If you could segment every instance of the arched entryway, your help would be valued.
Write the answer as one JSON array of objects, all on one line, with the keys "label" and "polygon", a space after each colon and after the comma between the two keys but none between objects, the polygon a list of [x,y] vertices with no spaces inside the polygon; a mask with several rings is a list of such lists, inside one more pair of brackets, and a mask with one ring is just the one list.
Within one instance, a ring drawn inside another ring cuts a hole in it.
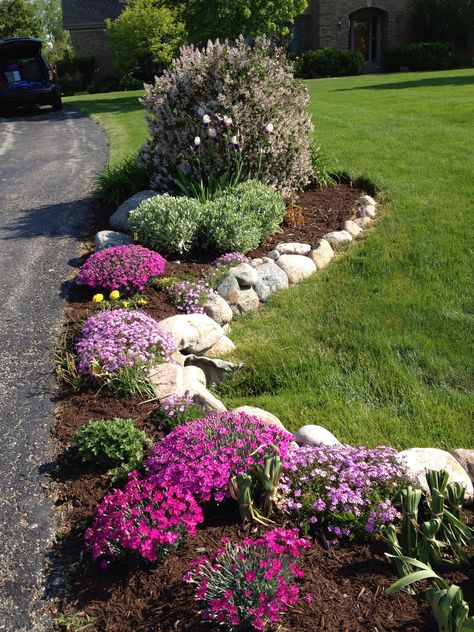
[{"label": "arched entryway", "polygon": [[350,25],[349,40],[349,49],[361,52],[366,66],[377,65],[381,65],[387,20],[387,13],[383,10],[371,8],[364,8],[350,14],[349,19]]}]

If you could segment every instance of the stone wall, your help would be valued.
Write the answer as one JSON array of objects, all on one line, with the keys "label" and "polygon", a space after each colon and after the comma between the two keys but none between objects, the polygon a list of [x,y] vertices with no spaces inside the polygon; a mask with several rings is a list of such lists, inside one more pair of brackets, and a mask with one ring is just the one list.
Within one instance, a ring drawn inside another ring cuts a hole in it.
[{"label": "stone wall", "polygon": [[96,60],[96,77],[99,78],[112,76],[117,74],[113,66],[112,55],[107,36],[103,28],[89,28],[75,29],[70,31],[71,35],[72,44],[76,53],[81,54],[90,54],[94,56]]}]

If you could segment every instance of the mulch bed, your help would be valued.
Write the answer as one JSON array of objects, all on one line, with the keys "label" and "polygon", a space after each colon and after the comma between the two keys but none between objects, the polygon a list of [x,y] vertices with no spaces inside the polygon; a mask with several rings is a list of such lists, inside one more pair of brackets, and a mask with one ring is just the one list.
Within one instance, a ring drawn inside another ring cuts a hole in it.
[{"label": "mulch bed", "polygon": [[[83,530],[89,524],[94,506],[111,487],[108,477],[82,464],[78,459],[73,440],[78,429],[90,420],[116,417],[131,418],[155,441],[162,437],[152,419],[156,404],[129,398],[120,398],[104,389],[99,392],[92,385],[75,392],[65,385],[59,385],[56,399],[57,405],[52,431],[57,457],[49,471],[54,487],[60,527],[57,545],[53,552],[52,591],[57,612],[86,613],[94,619],[86,630],[101,632],[182,632],[219,630],[223,628],[201,622],[198,605],[193,599],[193,590],[181,580],[191,560],[206,550],[211,552],[225,535],[235,540],[248,535],[248,529],[243,529],[234,506],[222,507],[219,512],[208,510],[205,523],[195,538],[189,538],[160,565],[153,567],[142,564],[113,564],[103,572],[84,555]],[[383,555],[385,548],[378,542],[345,546],[337,545],[327,550],[317,542],[303,556],[300,565],[306,575],[301,583],[302,594],[310,593],[314,599],[312,603],[301,600],[283,619],[280,632],[305,632],[316,630],[332,632],[402,632],[430,632],[437,629],[430,608],[406,593],[388,597],[383,590],[397,578]],[[328,231],[340,229],[343,221],[355,215],[355,203],[361,191],[342,184],[330,189],[305,191],[296,202],[304,207],[305,225],[301,228],[283,227],[283,232],[274,236],[249,255],[253,257],[266,255],[277,243],[295,241],[313,244]],[[82,320],[92,313],[91,290],[72,285],[66,310],[66,322]],[[149,303],[144,310],[158,320],[177,313],[165,292],[154,289],[146,293]],[[198,276],[207,271],[215,255],[207,257],[191,256],[188,262],[167,264],[166,275],[189,273]],[[473,569],[451,572],[447,579],[462,585],[466,598],[474,608]],[[97,208],[93,231],[105,228],[110,209]],[[474,523],[474,512],[468,512],[469,521]]]}]

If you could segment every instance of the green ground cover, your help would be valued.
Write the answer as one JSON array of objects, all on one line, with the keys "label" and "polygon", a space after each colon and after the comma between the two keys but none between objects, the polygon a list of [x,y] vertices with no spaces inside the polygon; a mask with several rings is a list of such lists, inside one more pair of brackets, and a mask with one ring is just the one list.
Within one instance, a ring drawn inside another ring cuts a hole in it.
[{"label": "green ground cover", "polygon": [[[291,431],[306,423],[320,423],[343,441],[371,445],[387,443],[399,448],[411,446],[474,447],[474,379],[473,218],[474,72],[470,70],[441,72],[366,76],[309,81],[316,135],[326,153],[332,157],[335,168],[370,177],[385,192],[388,201],[375,229],[361,242],[322,271],[293,290],[277,294],[263,311],[233,324],[232,337],[247,368],[226,385],[222,395],[229,407],[245,404],[260,406],[278,415]],[[139,92],[73,98],[69,101],[94,116],[105,128],[112,142],[112,160],[140,145],[146,132],[141,111],[132,104]],[[118,129],[124,125],[124,137],[116,139]]]}]

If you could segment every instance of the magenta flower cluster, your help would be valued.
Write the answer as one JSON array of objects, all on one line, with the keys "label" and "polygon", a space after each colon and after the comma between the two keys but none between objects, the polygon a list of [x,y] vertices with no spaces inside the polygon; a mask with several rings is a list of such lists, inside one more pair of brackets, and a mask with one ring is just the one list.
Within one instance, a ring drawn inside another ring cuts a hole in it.
[{"label": "magenta flower cluster", "polygon": [[216,266],[230,266],[242,263],[247,263],[250,261],[248,257],[241,253],[237,252],[232,252],[221,255],[212,263]]},{"label": "magenta flower cluster", "polygon": [[178,310],[187,314],[204,313],[203,305],[211,296],[216,293],[212,290],[204,279],[199,279],[195,280],[183,280],[170,287],[170,295]]},{"label": "magenta flower cluster", "polygon": [[151,278],[163,274],[166,263],[165,259],[159,254],[139,245],[132,244],[112,247],[92,254],[80,269],[77,279],[78,283],[96,288],[100,288],[130,292],[142,290]]},{"label": "magenta flower cluster", "polygon": [[266,447],[270,444],[278,446],[282,457],[286,456],[289,445],[293,439],[292,435],[276,426],[267,424],[262,420],[244,413],[212,413],[205,417],[177,427],[166,437],[157,443],[145,464],[153,480],[163,485],[174,485],[178,484],[204,502],[212,500],[219,502],[230,496],[228,487],[231,476],[241,472],[247,472],[255,463],[263,463]]},{"label": "magenta flower cluster", "polygon": [[303,529],[307,530],[313,525],[320,527],[325,535],[330,540],[349,537],[356,538],[375,532],[382,524],[390,522],[399,517],[398,512],[391,502],[401,484],[409,480],[406,471],[396,458],[396,451],[391,448],[382,446],[372,449],[348,446],[331,446],[311,447],[307,446],[290,452],[284,460],[281,482],[281,490],[286,498],[284,509],[294,515]]},{"label": "magenta flower cluster", "polygon": [[138,310],[127,311],[122,309],[98,312],[86,320],[80,337],[76,344],[76,348],[78,355],[78,368],[80,373],[101,377],[112,374],[125,367],[131,367],[139,365],[150,365],[169,359],[170,354],[175,350],[176,344],[172,335],[162,329],[158,322],[149,316]]},{"label": "magenta flower cluster", "polygon": [[95,509],[92,526],[85,533],[86,543],[91,552],[93,561],[99,560],[101,567],[106,568],[110,561],[124,556],[128,553],[133,553],[149,562],[156,562],[161,560],[167,552],[176,547],[185,534],[195,535],[197,525],[203,521],[202,511],[192,496],[178,487],[163,488],[155,482],[141,479],[136,471],[129,475],[130,480],[123,489],[115,489],[108,493]]},{"label": "magenta flower cluster", "polygon": [[279,624],[281,615],[297,602],[299,595],[299,589],[294,580],[303,577],[303,572],[293,561],[300,556],[302,550],[310,546],[310,541],[300,537],[297,529],[288,530],[279,528],[267,533],[258,539],[248,538],[240,542],[232,543],[227,539],[222,540],[222,546],[210,557],[202,557],[194,561],[191,569],[184,577],[184,581],[197,586],[195,600],[204,602],[203,618],[208,621],[216,622],[233,630],[252,629],[262,631],[269,625]]}]

